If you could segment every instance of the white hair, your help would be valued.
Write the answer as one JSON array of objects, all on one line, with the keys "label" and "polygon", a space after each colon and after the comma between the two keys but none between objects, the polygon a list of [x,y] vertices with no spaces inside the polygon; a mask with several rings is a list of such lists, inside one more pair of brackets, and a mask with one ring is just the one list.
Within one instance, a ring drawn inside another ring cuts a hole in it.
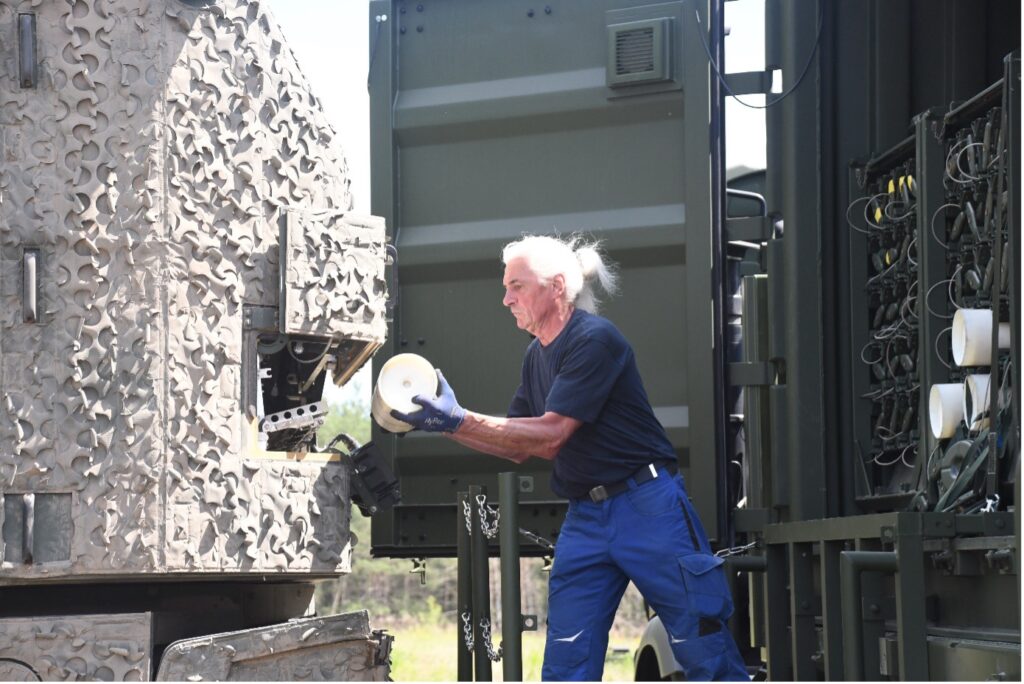
[{"label": "white hair", "polygon": [[530,269],[542,282],[550,282],[556,275],[562,275],[565,282],[565,301],[580,309],[596,314],[599,302],[595,293],[595,285],[599,285],[609,295],[615,295],[618,287],[618,277],[613,265],[606,263],[599,250],[600,241],[586,242],[582,236],[574,235],[566,239],[549,236],[526,235],[520,239],[506,245],[502,252],[502,261],[506,265],[514,259],[523,258]]}]

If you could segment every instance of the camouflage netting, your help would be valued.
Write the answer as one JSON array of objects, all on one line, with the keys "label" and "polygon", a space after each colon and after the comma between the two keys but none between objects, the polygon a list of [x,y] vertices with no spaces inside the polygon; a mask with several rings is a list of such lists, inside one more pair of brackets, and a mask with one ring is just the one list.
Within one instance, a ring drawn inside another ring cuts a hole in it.
[{"label": "camouflage netting", "polygon": [[[325,248],[350,249],[341,271],[306,266],[302,282],[312,290],[291,306],[299,328],[322,329],[324,315],[359,339],[383,340],[383,231],[378,224],[344,218],[351,205],[346,165],[332,131],[275,23],[258,1],[222,0],[199,10],[176,0],[0,0],[0,183],[0,296],[0,486],[3,539],[0,584],[10,578],[96,574],[206,572],[335,572],[349,569],[348,474],[339,464],[253,459],[242,405],[242,305],[278,306],[279,224],[284,211],[296,211],[303,226],[337,225],[347,233],[342,245],[308,245],[311,260]],[[17,13],[36,13],[38,81],[33,89],[19,85]],[[22,262],[25,249],[39,249],[39,321],[25,323]],[[25,493],[35,496],[35,564],[23,562]]]}]

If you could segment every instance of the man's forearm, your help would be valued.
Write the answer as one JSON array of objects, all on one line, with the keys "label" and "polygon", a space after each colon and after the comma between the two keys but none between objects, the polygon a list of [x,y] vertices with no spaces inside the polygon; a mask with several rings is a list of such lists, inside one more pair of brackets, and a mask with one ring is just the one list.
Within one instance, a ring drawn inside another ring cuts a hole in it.
[{"label": "man's forearm", "polygon": [[529,458],[530,454],[521,452],[514,449],[500,447],[490,443],[482,439],[464,434],[460,432],[445,435],[459,444],[475,450],[512,461],[516,463],[521,463]]},{"label": "man's forearm", "polygon": [[567,430],[564,417],[547,414],[541,417],[507,418],[488,416],[468,411],[461,425],[450,437],[461,444],[497,456],[520,462],[532,455],[549,460],[553,458],[574,428]]}]

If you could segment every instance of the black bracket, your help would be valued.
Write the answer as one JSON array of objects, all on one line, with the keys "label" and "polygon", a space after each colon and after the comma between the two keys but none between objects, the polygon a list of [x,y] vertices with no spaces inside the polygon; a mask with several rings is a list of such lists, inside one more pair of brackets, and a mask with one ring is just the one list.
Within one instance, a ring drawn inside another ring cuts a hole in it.
[{"label": "black bracket", "polygon": [[728,383],[733,386],[765,386],[774,384],[774,372],[771,364],[767,362],[730,362],[728,366]]},{"label": "black bracket", "polygon": [[400,503],[401,499],[400,485],[390,466],[372,441],[350,453],[350,458],[352,465],[352,501],[364,516],[371,516],[383,509],[388,509]]},{"label": "black bracket", "polygon": [[755,71],[751,72],[741,72],[725,74],[724,79],[732,95],[763,94],[770,94],[773,77],[773,71]]},{"label": "black bracket", "polygon": [[768,216],[731,217],[726,220],[726,241],[731,242],[737,241],[754,242],[766,242],[773,238],[774,221]]}]

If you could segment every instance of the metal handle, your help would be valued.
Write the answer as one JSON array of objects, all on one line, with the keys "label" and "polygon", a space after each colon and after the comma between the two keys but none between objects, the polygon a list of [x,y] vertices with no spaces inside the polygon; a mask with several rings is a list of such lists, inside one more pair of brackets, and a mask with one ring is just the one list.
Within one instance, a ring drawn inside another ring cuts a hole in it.
[{"label": "metal handle", "polygon": [[386,265],[391,266],[391,276],[388,283],[389,296],[386,305],[387,312],[391,315],[398,304],[399,291],[398,256],[398,251],[396,245],[392,244],[385,245],[386,255]]},{"label": "metal handle", "polygon": [[38,321],[37,301],[38,285],[38,250],[25,250],[23,254],[23,320],[27,323],[34,323]]},{"label": "metal handle", "polygon": [[19,57],[19,81],[22,88],[34,88],[36,84],[36,18],[34,13],[20,13],[18,17]]},{"label": "metal handle", "polygon": [[33,563],[34,533],[34,494],[30,493],[22,494],[23,512],[22,562],[27,565]]}]

